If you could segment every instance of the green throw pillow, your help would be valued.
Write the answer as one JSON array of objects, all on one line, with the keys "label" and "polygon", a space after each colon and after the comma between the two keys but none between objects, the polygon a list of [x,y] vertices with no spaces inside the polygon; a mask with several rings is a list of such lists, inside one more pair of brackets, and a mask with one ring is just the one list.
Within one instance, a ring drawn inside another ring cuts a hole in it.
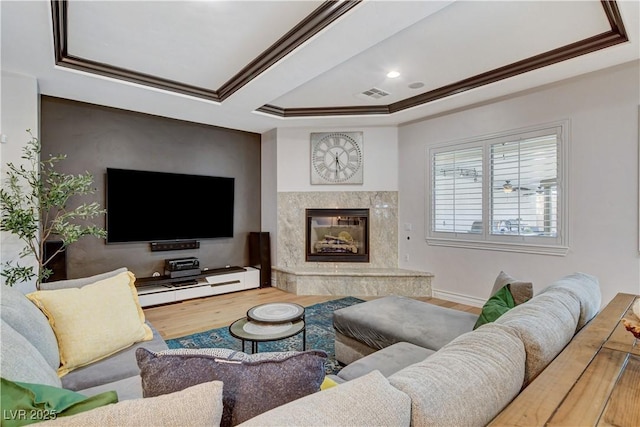
[{"label": "green throw pillow", "polygon": [[73,415],[119,401],[115,391],[109,391],[90,397],[65,389],[47,385],[17,382],[1,378],[0,400],[2,409],[2,426],[13,427],[31,424],[64,416]]},{"label": "green throw pillow", "polygon": [[490,298],[486,302],[483,307],[480,315],[473,329],[475,329],[484,324],[493,322],[505,313],[516,306],[514,299],[509,289],[508,284],[500,289]]}]

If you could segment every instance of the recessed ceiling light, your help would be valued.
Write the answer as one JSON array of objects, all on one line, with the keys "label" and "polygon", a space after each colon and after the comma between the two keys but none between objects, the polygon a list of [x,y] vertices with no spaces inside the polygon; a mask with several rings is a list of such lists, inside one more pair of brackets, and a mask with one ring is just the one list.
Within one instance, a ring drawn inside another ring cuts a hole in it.
[{"label": "recessed ceiling light", "polygon": [[416,89],[424,87],[424,83],[422,82],[415,82],[408,85],[408,87],[412,89]]},{"label": "recessed ceiling light", "polygon": [[386,76],[389,78],[396,78],[400,76],[400,73],[397,71],[389,71]]}]

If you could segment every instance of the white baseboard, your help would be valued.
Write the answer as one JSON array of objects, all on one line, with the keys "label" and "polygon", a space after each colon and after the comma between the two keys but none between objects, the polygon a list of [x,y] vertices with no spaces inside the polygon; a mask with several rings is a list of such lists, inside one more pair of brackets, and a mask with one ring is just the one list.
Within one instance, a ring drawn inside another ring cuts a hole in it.
[{"label": "white baseboard", "polygon": [[482,307],[485,303],[487,299],[482,299],[452,292],[444,291],[445,290],[432,289],[432,293],[434,298],[442,299],[454,302],[468,305],[476,307]]}]

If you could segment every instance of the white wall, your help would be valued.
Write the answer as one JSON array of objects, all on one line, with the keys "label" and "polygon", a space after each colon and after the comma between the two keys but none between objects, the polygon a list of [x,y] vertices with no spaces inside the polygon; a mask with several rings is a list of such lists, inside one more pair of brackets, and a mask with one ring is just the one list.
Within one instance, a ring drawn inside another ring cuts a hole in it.
[{"label": "white wall", "polygon": [[[3,180],[5,179],[7,170],[6,163],[22,164],[22,149],[30,138],[26,130],[30,129],[34,136],[39,137],[39,105],[38,86],[35,78],[2,71],[1,75],[0,96],[1,100],[0,109],[0,132],[7,142],[0,143],[0,168]],[[19,259],[18,255],[24,244],[15,236],[6,232],[0,232],[0,264],[13,260],[19,260],[22,266],[35,265],[35,259],[31,258]],[[16,286],[25,293],[35,289],[35,280],[29,283],[22,283]],[[4,286],[4,278],[2,278],[0,286]]]},{"label": "white wall", "polygon": [[[277,192],[340,191],[398,191],[398,138],[397,127],[359,127],[357,128],[278,128],[277,133]],[[310,132],[327,132],[329,131],[363,131],[363,174],[363,185],[310,185]]]},{"label": "white wall", "polygon": [[[430,271],[436,275],[432,286],[445,298],[479,302],[486,299],[499,272],[503,270],[515,277],[532,280],[536,292],[557,278],[578,271],[594,274],[600,280],[604,304],[619,292],[640,294],[640,276],[638,244],[638,125],[638,110],[640,103],[639,62],[634,62],[554,85],[519,96],[435,118],[401,126],[399,130],[400,267]],[[427,149],[429,145],[556,121],[570,119],[569,190],[569,252],[565,257],[430,246],[425,242],[425,173]],[[404,231],[404,223],[412,223],[412,232]]]}]

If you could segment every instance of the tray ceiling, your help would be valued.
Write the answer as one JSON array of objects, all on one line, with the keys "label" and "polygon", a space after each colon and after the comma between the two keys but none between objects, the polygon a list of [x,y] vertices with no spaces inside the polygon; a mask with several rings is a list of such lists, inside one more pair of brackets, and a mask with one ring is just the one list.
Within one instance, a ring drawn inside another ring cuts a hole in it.
[{"label": "tray ceiling", "polygon": [[[228,127],[260,132],[280,126],[398,124],[638,59],[638,2],[562,1],[354,1],[332,2],[310,1],[72,1],[2,2],[2,69],[36,76],[44,94]],[[45,21],[41,27],[16,24],[26,19]],[[41,53],[36,59],[26,56],[29,49]],[[396,78],[385,77],[393,69],[401,74]]]}]

